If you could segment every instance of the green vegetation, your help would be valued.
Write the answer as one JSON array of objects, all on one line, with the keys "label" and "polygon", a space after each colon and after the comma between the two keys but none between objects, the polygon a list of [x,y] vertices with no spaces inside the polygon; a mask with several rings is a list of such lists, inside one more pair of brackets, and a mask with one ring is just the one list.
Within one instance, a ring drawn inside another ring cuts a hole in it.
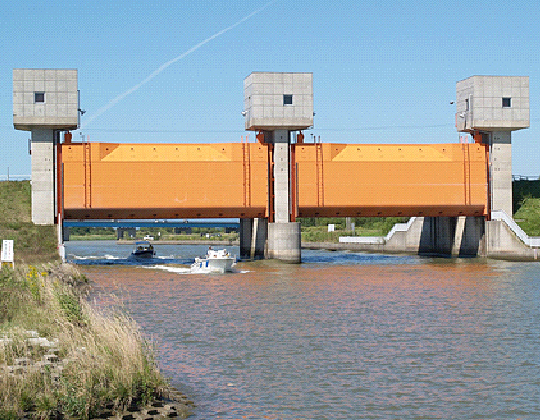
[{"label": "green vegetation", "polygon": [[35,264],[59,260],[57,248],[57,235],[55,226],[42,226],[34,225],[31,221],[31,190],[30,181],[2,181],[0,185],[0,240],[14,240],[14,257],[16,263],[30,263]]},{"label": "green vegetation", "polygon": [[[179,241],[184,240],[203,240],[210,239],[220,241],[233,241],[238,239],[238,232],[225,232],[223,228],[193,228],[187,232],[184,228],[180,233],[173,228],[143,228],[136,231],[136,236],[133,238],[128,237],[127,233],[124,234],[124,240],[141,240],[147,235],[153,237],[153,240]],[[112,228],[76,227],[70,228],[70,240],[117,240],[117,232]]]},{"label": "green vegetation", "polygon": [[142,337],[134,321],[121,312],[110,314],[97,313],[84,298],[85,280],[73,267],[66,265],[46,265],[38,268],[28,267],[0,271],[0,390],[0,419],[20,419],[28,410],[32,412],[32,418],[41,419],[54,418],[77,419],[89,419],[101,415],[105,406],[112,413],[121,411],[127,407],[141,406],[156,398],[165,388],[167,384],[156,368],[152,349]]},{"label": "green vegetation", "polygon": [[[396,223],[406,222],[409,218],[391,217],[380,218],[374,217],[370,218],[366,217],[359,217],[357,218],[351,218],[351,222],[355,224],[355,232],[346,231],[346,218],[300,218],[297,220],[301,222],[301,229],[302,241],[323,242],[338,242],[340,236],[349,236],[353,235],[360,236],[385,236]],[[335,232],[328,232],[328,224],[335,224]]]},{"label": "green vegetation", "polygon": [[117,236],[116,231],[112,228],[105,228],[83,227],[70,227],[69,230],[70,236],[70,240],[116,240]]},{"label": "green vegetation", "polygon": [[540,199],[540,180],[517,180],[512,182],[513,204],[513,209],[514,213],[518,212],[521,206],[525,199],[530,198],[535,198]]},{"label": "green vegetation", "polygon": [[513,198],[514,218],[520,227],[530,236],[540,236],[540,179],[538,180],[517,180],[512,182],[513,190]]},{"label": "green vegetation", "polygon": [[540,236],[540,198],[524,198],[520,204],[519,210],[514,214],[514,218],[518,224],[528,235],[533,236]]},{"label": "green vegetation", "polygon": [[136,239],[141,239],[146,235],[151,236],[156,240],[205,240],[210,239],[216,241],[223,241],[238,240],[238,232],[225,232],[225,229],[221,228],[194,228],[196,227],[188,229],[184,228],[177,230],[174,228],[143,228],[137,231]]}]

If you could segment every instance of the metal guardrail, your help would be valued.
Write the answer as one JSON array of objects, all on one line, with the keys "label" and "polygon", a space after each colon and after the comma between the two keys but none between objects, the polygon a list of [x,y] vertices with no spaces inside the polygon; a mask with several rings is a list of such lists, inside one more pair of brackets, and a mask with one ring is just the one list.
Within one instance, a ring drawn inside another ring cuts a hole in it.
[{"label": "metal guardrail", "polygon": [[385,238],[384,239],[387,243],[396,232],[404,232],[409,230],[411,225],[413,224],[416,218],[417,217],[411,217],[408,222],[404,223],[396,223],[392,228]]},{"label": "metal guardrail", "polygon": [[505,222],[508,227],[515,233],[524,244],[530,247],[540,247],[540,237],[529,237],[519,226],[512,217],[509,217],[504,211],[501,210],[497,211],[491,211],[491,219]]},{"label": "metal guardrail", "polygon": [[195,220],[189,221],[172,221],[156,220],[156,221],[140,220],[136,221],[130,220],[63,220],[63,227],[94,227],[131,228],[148,228],[167,227],[172,228],[176,227],[180,228],[184,227],[213,228],[218,227],[240,229],[240,222],[230,221],[223,222],[221,221],[199,221]]},{"label": "metal guardrail", "polygon": [[385,237],[362,236],[344,236],[339,238],[339,243],[349,243],[369,245],[384,245],[385,241]]},{"label": "metal guardrail", "polygon": [[512,175],[512,181],[536,181],[540,180],[540,176],[528,176],[516,175]]}]

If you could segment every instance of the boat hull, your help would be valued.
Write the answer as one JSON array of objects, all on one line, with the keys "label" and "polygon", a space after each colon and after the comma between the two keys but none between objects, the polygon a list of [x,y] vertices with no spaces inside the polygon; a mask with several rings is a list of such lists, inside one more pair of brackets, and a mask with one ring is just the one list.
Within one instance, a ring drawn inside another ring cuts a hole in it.
[{"label": "boat hull", "polygon": [[235,264],[235,258],[229,258],[211,259],[205,258],[201,259],[197,258],[191,266],[191,273],[219,273],[232,272]]},{"label": "boat hull", "polygon": [[154,257],[155,253],[154,251],[134,251],[131,255],[130,257],[134,259],[150,259]]}]

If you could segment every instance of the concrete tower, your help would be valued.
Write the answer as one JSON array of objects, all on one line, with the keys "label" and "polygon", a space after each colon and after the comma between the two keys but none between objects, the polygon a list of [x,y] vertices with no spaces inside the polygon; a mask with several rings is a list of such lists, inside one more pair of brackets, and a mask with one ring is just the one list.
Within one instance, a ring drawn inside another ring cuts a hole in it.
[{"label": "concrete tower", "polygon": [[13,123],[15,129],[31,131],[32,221],[37,224],[54,224],[56,215],[58,211],[56,199],[56,146],[59,141],[61,131],[77,129],[79,124],[77,73],[76,69],[21,69],[13,69]]},{"label": "concrete tower", "polygon": [[300,262],[301,258],[300,243],[300,224],[291,219],[291,176],[290,157],[291,131],[299,131],[313,126],[313,73],[252,72],[244,81],[244,94],[245,126],[246,130],[259,131],[261,140],[272,145],[273,155],[273,178],[270,190],[274,192],[269,207],[271,211],[268,227],[268,257],[290,262]]},{"label": "concrete tower", "polygon": [[511,154],[511,131],[529,128],[529,76],[473,76],[456,83],[456,127],[458,131],[468,132],[475,136],[475,140],[489,145],[489,153],[490,211],[502,211],[512,218],[512,177]]}]

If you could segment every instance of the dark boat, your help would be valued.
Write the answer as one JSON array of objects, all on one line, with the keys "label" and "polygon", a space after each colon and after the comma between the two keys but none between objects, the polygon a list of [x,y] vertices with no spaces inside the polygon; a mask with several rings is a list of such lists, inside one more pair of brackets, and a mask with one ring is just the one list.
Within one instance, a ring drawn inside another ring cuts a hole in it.
[{"label": "dark boat", "polygon": [[154,247],[153,247],[149,241],[137,241],[135,244],[136,246],[131,255],[131,258],[142,259],[149,259],[154,257],[155,253]]}]

